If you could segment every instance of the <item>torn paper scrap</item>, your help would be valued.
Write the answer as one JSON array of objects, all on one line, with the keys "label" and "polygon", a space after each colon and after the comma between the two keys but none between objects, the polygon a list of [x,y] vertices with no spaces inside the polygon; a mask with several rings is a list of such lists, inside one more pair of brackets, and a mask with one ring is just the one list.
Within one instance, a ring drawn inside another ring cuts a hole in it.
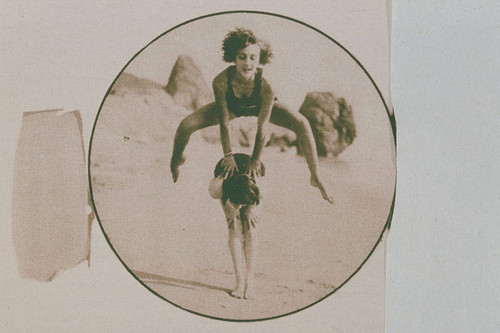
[{"label": "torn paper scrap", "polygon": [[88,184],[85,165],[85,155],[82,134],[81,117],[79,111],[64,112],[60,110],[50,110],[34,112],[24,112],[14,166],[13,203],[12,215],[14,245],[17,257],[20,277],[50,282],[59,271],[70,268],[83,261],[89,259],[90,249],[90,223],[86,211],[88,203]]}]

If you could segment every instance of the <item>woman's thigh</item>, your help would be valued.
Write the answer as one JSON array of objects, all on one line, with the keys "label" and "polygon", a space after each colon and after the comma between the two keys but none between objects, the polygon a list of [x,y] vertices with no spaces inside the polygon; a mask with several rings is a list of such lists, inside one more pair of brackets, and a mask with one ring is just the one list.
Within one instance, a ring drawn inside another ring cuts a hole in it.
[{"label": "woman's thigh", "polygon": [[[217,104],[213,102],[202,107],[196,111],[186,117],[183,121],[183,125],[193,130],[196,130],[212,126],[219,124],[219,112]],[[237,117],[231,112],[229,112],[229,121]]]},{"label": "woman's thigh", "polygon": [[296,132],[303,123],[307,121],[305,117],[298,112],[294,111],[291,111],[288,107],[283,104],[279,102],[275,102],[272,110],[270,118],[270,122],[275,125],[286,128],[295,132]]},{"label": "woman's thigh", "polygon": [[218,124],[219,123],[217,106],[215,102],[206,105],[202,107],[196,111],[187,116],[182,122],[182,126],[194,130],[200,129]]}]

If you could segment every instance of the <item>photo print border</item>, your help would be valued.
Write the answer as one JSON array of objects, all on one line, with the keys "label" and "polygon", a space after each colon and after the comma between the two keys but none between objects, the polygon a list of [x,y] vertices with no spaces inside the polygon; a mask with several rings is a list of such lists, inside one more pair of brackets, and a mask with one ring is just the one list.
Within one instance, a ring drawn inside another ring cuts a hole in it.
[{"label": "photo print border", "polygon": [[[118,74],[110,85],[102,100],[92,128],[88,154],[88,171],[89,187],[92,204],[95,214],[101,230],[106,240],[113,252],[124,267],[138,282],[150,292],[165,301],[185,311],[204,317],[212,319],[230,322],[253,322],[270,320],[288,316],[306,309],[320,302],[333,294],[351,280],[352,277],[358,273],[371,256],[383,238],[384,235],[390,228],[393,215],[396,196],[397,178],[397,150],[396,121],[393,108],[388,106],[378,86],[368,72],[358,60],[340,43],[325,33],[314,27],[306,23],[296,19],[282,15],[265,11],[247,10],[232,10],[228,11],[217,12],[201,16],[183,22],[169,29],[155,38],[140,50],[129,60]],[[181,306],[169,300],[158,293],[141,280],[127,265],[118,254],[111,242],[101,222],[98,211],[94,201],[94,197],[91,174],[91,163],[92,145],[94,134],[98,119],[106,99],[111,92],[114,85],[118,79],[131,62],[152,44],[170,32],[190,23],[196,21],[215,16],[231,14],[241,14],[243,13],[267,15],[289,20],[302,25],[325,37],[346,52],[355,63],[360,67],[372,84],[381,100],[383,104],[390,122],[391,129],[394,142],[395,179],[394,188],[394,192],[390,209],[385,225],[373,247],[367,256],[357,269],[341,284],[328,294],[314,302],[306,306],[284,314],[264,318],[252,319],[233,319],[216,317],[201,313],[195,311]]]}]

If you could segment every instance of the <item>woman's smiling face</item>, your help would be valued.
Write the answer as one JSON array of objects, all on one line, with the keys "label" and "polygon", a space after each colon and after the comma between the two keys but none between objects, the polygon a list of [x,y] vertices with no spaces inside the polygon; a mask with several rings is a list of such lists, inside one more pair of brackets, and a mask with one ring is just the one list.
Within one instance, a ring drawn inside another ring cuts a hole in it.
[{"label": "woman's smiling face", "polygon": [[246,47],[240,50],[236,53],[235,62],[237,71],[244,79],[249,80],[253,79],[260,61],[260,47],[256,44],[251,44]]}]

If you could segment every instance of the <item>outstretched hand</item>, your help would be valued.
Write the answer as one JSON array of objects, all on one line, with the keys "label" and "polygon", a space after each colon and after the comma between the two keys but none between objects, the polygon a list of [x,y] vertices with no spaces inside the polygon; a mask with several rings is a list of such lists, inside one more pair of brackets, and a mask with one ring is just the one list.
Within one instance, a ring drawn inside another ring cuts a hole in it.
[{"label": "outstretched hand", "polygon": [[248,166],[248,174],[253,178],[259,177],[262,176],[261,171],[263,168],[263,164],[257,159],[251,158],[249,163]]},{"label": "outstretched hand", "polygon": [[241,218],[243,222],[247,222],[249,227],[251,227],[256,228],[257,222],[258,224],[258,218],[256,214],[255,213],[255,206],[251,205],[249,206],[245,206],[242,211]]},{"label": "outstretched hand", "polygon": [[247,221],[250,227],[256,228],[256,226],[258,222],[258,218],[256,214],[254,213],[252,209],[250,209],[247,216]]},{"label": "outstretched hand", "polygon": [[224,157],[222,161],[221,168],[222,166],[222,176],[225,180],[226,179],[234,175],[235,172],[238,172],[238,168],[233,156],[231,154],[230,156]]}]

